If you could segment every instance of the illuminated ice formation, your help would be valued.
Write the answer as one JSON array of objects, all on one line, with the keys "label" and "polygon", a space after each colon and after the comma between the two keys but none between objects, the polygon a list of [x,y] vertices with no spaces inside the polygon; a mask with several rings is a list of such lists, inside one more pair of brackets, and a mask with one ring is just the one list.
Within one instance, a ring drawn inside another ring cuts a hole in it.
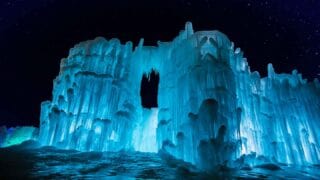
[{"label": "illuminated ice formation", "polygon": [[27,126],[12,128],[7,129],[5,126],[1,126],[0,129],[0,148],[3,147],[8,147],[13,145],[17,145],[25,141],[30,140],[35,140],[38,138],[38,134],[39,132],[37,128],[29,126]]},{"label": "illuminated ice formation", "polygon": [[[261,78],[258,72],[251,72],[247,62],[239,48],[235,48],[233,43],[223,34],[217,31],[204,31],[194,32],[191,23],[187,23],[184,30],[171,42],[159,42],[157,47],[143,45],[143,38],[134,50],[131,42],[122,45],[118,39],[108,40],[101,38],[80,43],[70,50],[69,56],[62,60],[59,75],[54,81],[53,100],[42,103],[40,139],[43,145],[51,145],[66,149],[77,149],[83,151],[108,151],[131,150],[153,152],[161,151],[205,169],[211,168],[219,164],[232,165],[235,160],[244,160],[254,156],[262,156],[273,162],[296,164],[313,164],[320,163],[320,85],[318,80],[309,83],[295,70],[290,74],[276,74],[271,64],[268,65],[268,76]],[[153,69],[158,73],[160,78],[158,93],[158,109],[146,110],[141,106],[140,85],[143,74],[149,74]]]}]

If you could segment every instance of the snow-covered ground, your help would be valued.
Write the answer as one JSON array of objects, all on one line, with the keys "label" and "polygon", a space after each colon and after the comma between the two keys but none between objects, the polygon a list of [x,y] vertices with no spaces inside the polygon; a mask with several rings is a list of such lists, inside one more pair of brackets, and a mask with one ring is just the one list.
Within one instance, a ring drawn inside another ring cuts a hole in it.
[{"label": "snow-covered ground", "polygon": [[191,165],[159,153],[125,152],[81,152],[73,150],[62,150],[51,147],[39,147],[36,142],[29,141],[19,145],[0,149],[0,179],[7,178],[15,179],[16,178],[38,178],[47,179],[82,178],[86,179],[101,178],[110,178],[133,179],[138,178],[169,179],[184,179],[189,178],[193,179],[222,178],[264,178],[277,179],[281,178],[286,179],[290,178],[299,179],[308,179],[312,178],[316,179],[320,179],[320,166],[296,167],[291,167],[284,165],[278,165],[268,164],[257,167],[237,169],[230,169],[222,167],[215,172],[201,172]]}]

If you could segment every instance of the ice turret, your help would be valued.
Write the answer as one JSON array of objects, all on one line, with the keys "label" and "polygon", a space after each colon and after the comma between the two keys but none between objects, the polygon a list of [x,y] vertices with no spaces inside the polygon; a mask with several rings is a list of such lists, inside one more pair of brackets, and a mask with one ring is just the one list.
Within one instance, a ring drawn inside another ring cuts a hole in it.
[{"label": "ice turret", "polygon": [[268,65],[268,78],[274,78],[275,76],[275,72],[272,64],[270,62]]},{"label": "ice turret", "polygon": [[193,27],[191,22],[187,22],[185,26],[185,30],[188,38],[189,37],[194,33]]}]

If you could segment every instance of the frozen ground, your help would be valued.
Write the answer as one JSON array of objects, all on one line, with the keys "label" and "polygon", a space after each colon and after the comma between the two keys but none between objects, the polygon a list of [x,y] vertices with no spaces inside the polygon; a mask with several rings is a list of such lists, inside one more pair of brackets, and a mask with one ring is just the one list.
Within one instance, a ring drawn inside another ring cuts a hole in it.
[{"label": "frozen ground", "polygon": [[193,179],[232,178],[264,178],[277,179],[281,178],[286,179],[320,179],[320,166],[298,167],[291,167],[284,165],[268,165],[252,168],[245,168],[242,170],[232,170],[221,167],[219,171],[214,173],[202,172],[199,171],[189,164],[161,155],[155,153],[121,152],[114,153],[110,152],[82,152],[70,150],[61,150],[50,147],[34,148],[34,142],[21,145],[0,149],[0,179],[7,178],[13,179],[20,178],[39,178],[43,179],[80,178],[88,179],[101,178],[119,178],[123,179],[142,178],[171,179]]}]

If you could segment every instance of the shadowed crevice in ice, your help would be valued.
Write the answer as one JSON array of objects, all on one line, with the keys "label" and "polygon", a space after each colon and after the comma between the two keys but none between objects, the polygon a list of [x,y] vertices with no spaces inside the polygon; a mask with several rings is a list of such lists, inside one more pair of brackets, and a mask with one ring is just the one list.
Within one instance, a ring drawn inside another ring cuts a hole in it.
[{"label": "shadowed crevice in ice", "polygon": [[258,165],[254,167],[256,168],[260,168],[270,170],[280,170],[281,169],[278,165],[274,164],[261,164],[263,165]]},{"label": "shadowed crevice in ice", "polygon": [[146,74],[143,75],[141,82],[141,88],[140,92],[142,107],[147,108],[151,108],[158,107],[158,92],[159,78],[159,74],[154,70],[153,69],[150,73]]}]

